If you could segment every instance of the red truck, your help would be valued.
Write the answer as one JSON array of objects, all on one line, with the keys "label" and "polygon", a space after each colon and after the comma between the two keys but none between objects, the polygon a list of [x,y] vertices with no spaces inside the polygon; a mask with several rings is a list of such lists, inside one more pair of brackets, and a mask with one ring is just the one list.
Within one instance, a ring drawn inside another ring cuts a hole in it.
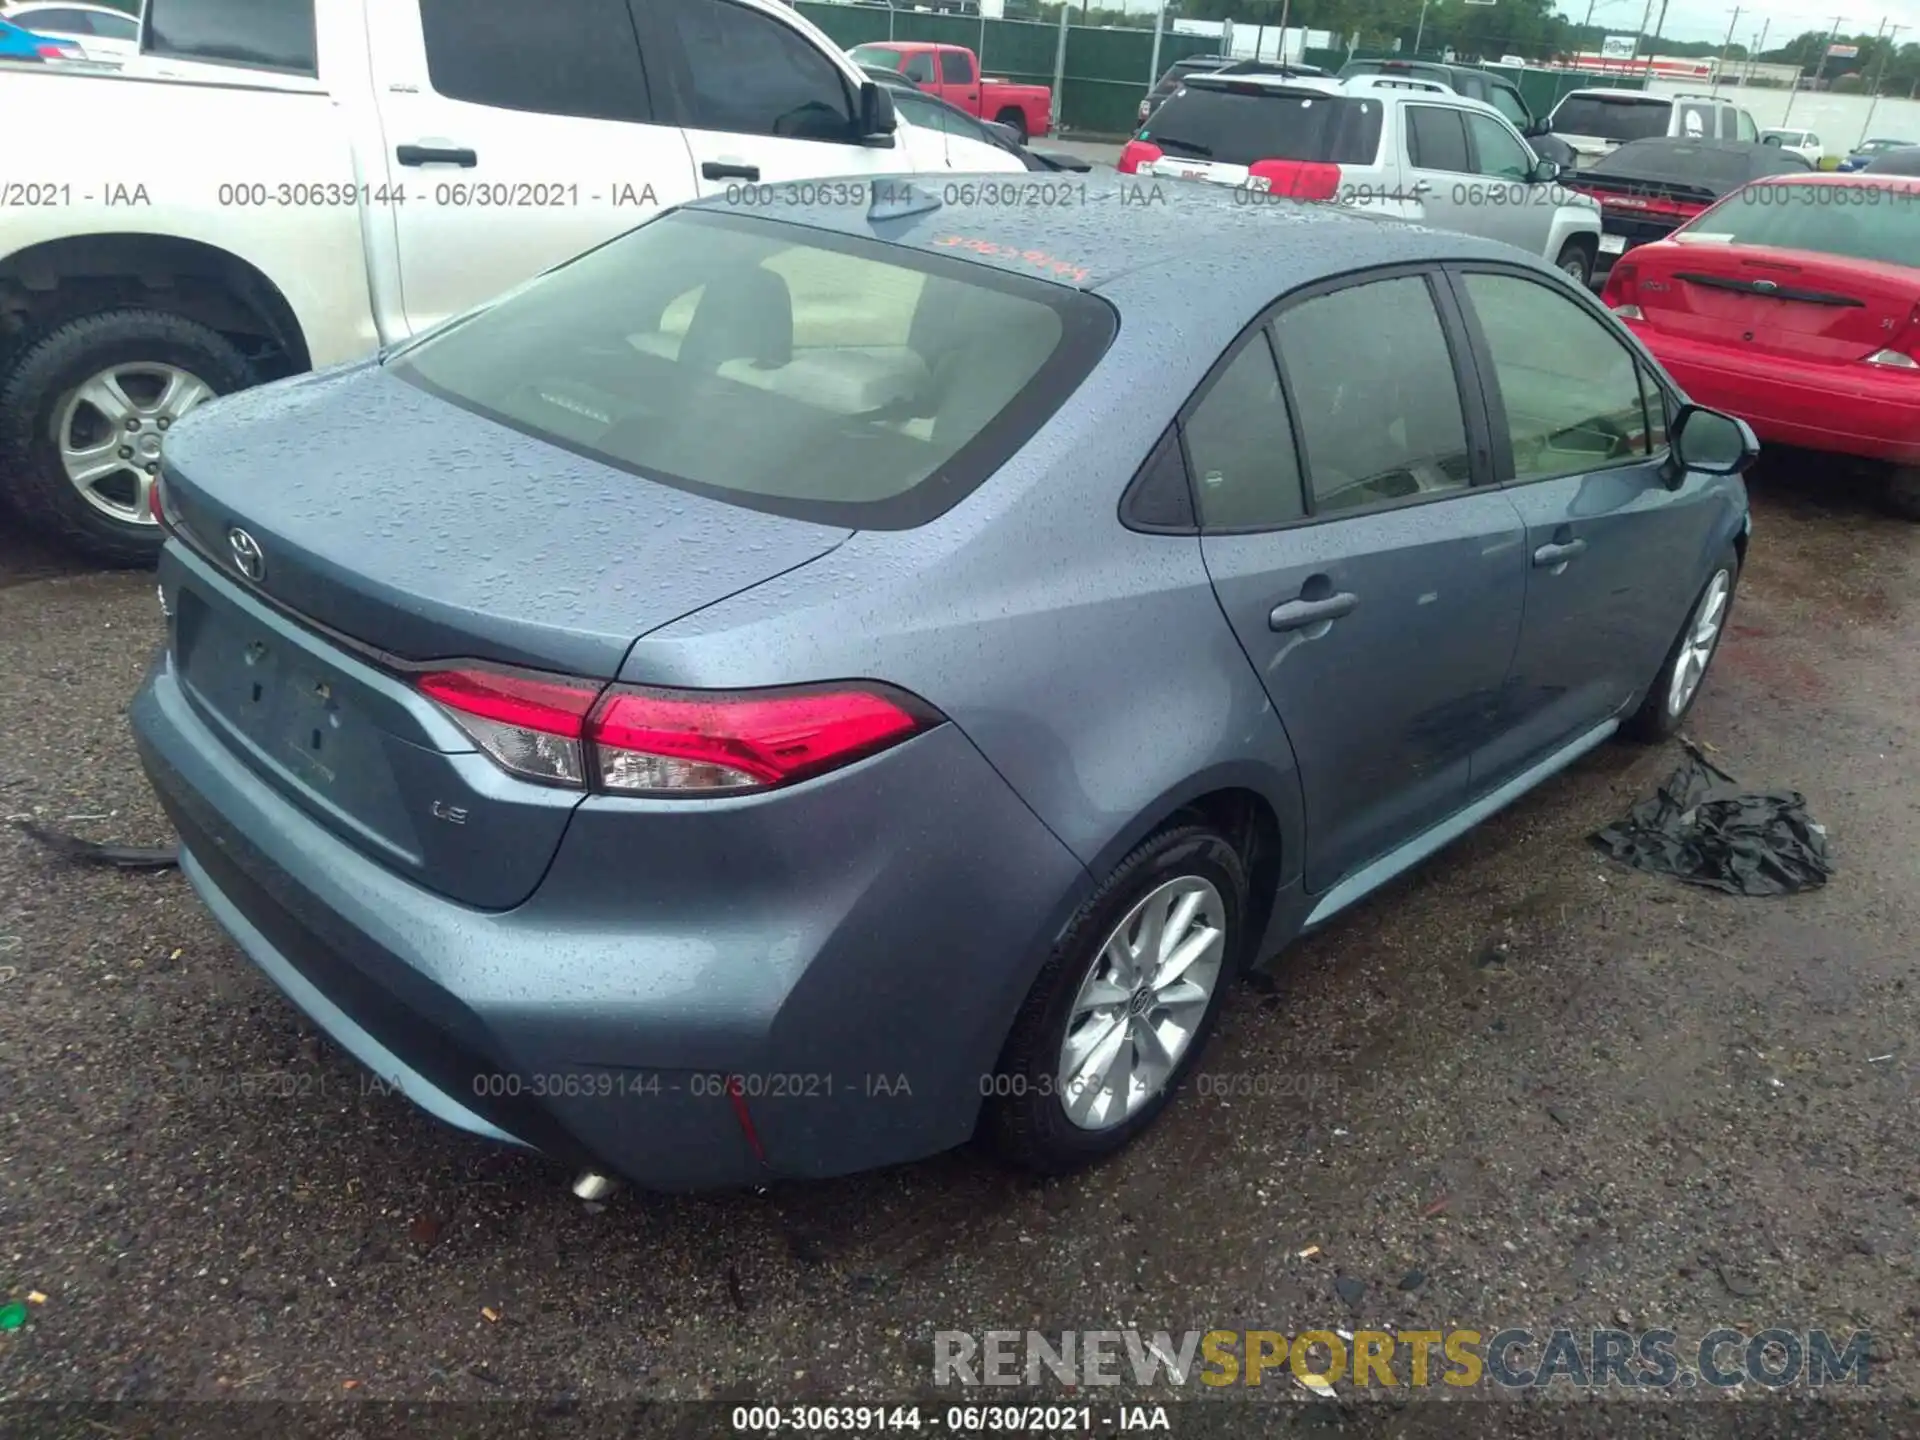
[{"label": "red truck", "polygon": [[860,44],[848,52],[856,64],[899,72],[922,89],[976,117],[999,122],[1015,130],[1022,141],[1050,133],[1052,98],[1050,87],[982,77],[975,52],[960,46],[920,42],[891,41]]}]

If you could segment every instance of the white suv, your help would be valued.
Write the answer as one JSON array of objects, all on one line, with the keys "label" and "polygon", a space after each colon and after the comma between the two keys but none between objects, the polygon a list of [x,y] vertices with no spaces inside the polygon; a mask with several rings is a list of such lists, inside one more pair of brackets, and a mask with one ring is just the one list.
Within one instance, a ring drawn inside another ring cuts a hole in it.
[{"label": "white suv", "polygon": [[1663,95],[1634,90],[1598,88],[1573,90],[1562,96],[1548,118],[1548,129],[1575,149],[1582,167],[1630,141],[1654,138],[1723,140],[1759,143],[1759,131],[1750,114],[1722,97],[1699,94]]},{"label": "white suv", "polygon": [[1433,81],[1370,75],[1341,80],[1259,75],[1195,75],[1162,104],[1120,157],[1121,172],[1232,185],[1263,195],[1330,201],[1510,243],[1552,262],[1581,284],[1592,275],[1601,228],[1598,204],[1557,184],[1559,166],[1536,157],[1520,134],[1498,110]]}]

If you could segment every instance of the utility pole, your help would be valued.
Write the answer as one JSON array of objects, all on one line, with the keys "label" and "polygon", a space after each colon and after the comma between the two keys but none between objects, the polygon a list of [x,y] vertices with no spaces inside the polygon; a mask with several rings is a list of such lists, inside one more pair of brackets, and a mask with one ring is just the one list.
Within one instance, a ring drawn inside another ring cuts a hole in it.
[{"label": "utility pole", "polygon": [[1422,0],[1413,53],[1414,58],[1418,57],[1421,42],[1424,32],[1424,20],[1428,5],[1428,0]]},{"label": "utility pole", "polygon": [[1731,46],[1734,30],[1741,12],[1741,7],[1734,7],[1719,61],[1716,67],[1712,84],[1710,88],[1710,96],[1716,95],[1721,76],[1724,72],[1727,61],[1727,56]]},{"label": "utility pole", "polygon": [[1652,78],[1654,59],[1668,6],[1668,0],[1661,0],[1661,5],[1647,59],[1646,75],[1649,82]]},{"label": "utility pole", "polygon": [[1643,10],[1643,15],[1637,31],[1635,39],[1636,55],[1638,54],[1638,47],[1644,39],[1647,31],[1647,25],[1651,15],[1652,0],[1646,0]]},{"label": "utility pole", "polygon": [[[1829,34],[1823,47],[1818,70],[1815,79],[1816,88],[1824,73],[1827,56],[1843,17],[1836,16]],[[1786,120],[1790,114],[1803,72],[1797,66],[1795,80],[1782,116],[1782,126],[1785,126]]]},{"label": "utility pole", "polygon": [[1887,43],[1879,58],[1878,72],[1874,80],[1868,112],[1863,127],[1860,144],[1864,144],[1869,135],[1874,112],[1877,108],[1880,87],[1883,82],[1887,63],[1894,49],[1893,40],[1900,30],[1908,27],[1897,25],[1892,26],[1890,32],[1886,27],[1886,22],[1883,18],[1882,27],[1882,37]]}]

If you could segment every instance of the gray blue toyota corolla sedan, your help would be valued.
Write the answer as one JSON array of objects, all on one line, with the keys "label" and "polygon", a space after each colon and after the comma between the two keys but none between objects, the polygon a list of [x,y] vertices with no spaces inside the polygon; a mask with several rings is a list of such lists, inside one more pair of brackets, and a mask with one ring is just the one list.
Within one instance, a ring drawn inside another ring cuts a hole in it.
[{"label": "gray blue toyota corolla sedan", "polygon": [[1742,423],[1692,405],[1597,302],[1521,252],[1466,237],[1213,187],[1094,179],[1040,198],[987,176],[925,195],[886,181],[854,207],[679,208],[378,359],[242,394],[204,408],[173,433],[160,492],[168,642],[132,713],[145,768],[180,832],[183,870],[225,928],[295,1003],[365,1065],[445,1122],[657,1189],[835,1174],[925,1156],[982,1134],[1018,1165],[1058,1172],[1111,1152],[1151,1123],[1196,1061],[1235,971],[1330,917],[1618,731],[1660,738],[1688,713],[1724,626],[1750,529],[1742,473],[1757,449]]}]

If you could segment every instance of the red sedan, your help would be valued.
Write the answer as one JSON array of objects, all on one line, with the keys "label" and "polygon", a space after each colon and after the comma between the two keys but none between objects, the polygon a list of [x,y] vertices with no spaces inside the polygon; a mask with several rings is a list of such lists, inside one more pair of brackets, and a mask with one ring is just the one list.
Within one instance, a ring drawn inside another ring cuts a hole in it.
[{"label": "red sedan", "polygon": [[1636,247],[1613,267],[1603,299],[1647,345],[1694,401],[1744,418],[1762,440],[1862,457],[1889,465],[1888,494],[1895,510],[1920,520],[1920,176],[1830,173],[1772,177],[1745,185],[1658,242]]}]

